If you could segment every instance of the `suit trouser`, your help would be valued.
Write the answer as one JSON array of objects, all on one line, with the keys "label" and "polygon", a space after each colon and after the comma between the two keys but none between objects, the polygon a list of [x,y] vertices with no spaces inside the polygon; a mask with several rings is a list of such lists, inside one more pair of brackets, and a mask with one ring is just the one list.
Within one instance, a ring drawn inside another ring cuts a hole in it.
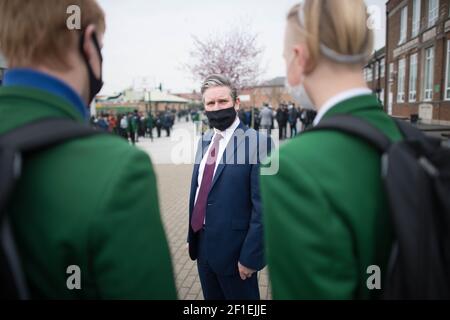
[{"label": "suit trouser", "polygon": [[286,138],[286,136],[287,124],[283,124],[285,125],[279,125],[279,139],[280,141]]},{"label": "suit trouser", "polygon": [[[228,276],[219,275],[212,269],[208,262],[205,237],[205,231],[200,231],[198,246],[198,254],[197,265],[202,289],[205,300],[259,300],[260,298],[257,276],[257,273],[254,273],[251,278],[244,281],[240,278],[239,274]],[[236,264],[236,270],[238,270],[237,262]]]},{"label": "suit trouser", "polygon": [[162,128],[161,127],[157,127],[157,134],[159,139],[161,136],[161,130]]},{"label": "suit trouser", "polygon": [[294,138],[297,134],[297,129],[296,124],[290,124],[291,132],[290,138]]}]

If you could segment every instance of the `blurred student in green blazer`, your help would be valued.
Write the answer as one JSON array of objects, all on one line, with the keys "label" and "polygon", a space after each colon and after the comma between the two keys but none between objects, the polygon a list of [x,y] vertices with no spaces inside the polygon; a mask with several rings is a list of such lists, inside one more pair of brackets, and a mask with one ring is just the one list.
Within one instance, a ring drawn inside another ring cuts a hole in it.
[{"label": "blurred student in green blazer", "polygon": [[[75,139],[25,158],[23,173],[8,207],[11,222],[31,298],[40,299],[176,299],[176,294],[168,246],[160,217],[155,175],[148,155],[115,136],[98,135],[87,138]],[[102,58],[101,47],[105,26],[104,13],[95,0],[50,0],[38,1],[16,0],[0,0],[0,48],[9,62],[10,69],[5,76],[4,87],[0,87],[0,135],[30,123],[50,118],[60,118],[86,124],[89,117],[88,106],[102,86]],[[71,21],[67,11],[75,5],[80,9],[81,29],[69,30],[67,23]],[[80,288],[68,288],[71,266],[79,267]]]},{"label": "blurred student in green blazer", "polygon": [[[261,184],[268,264],[274,299],[368,299],[375,296],[367,287],[367,267],[376,265],[385,271],[391,243],[391,231],[386,200],[382,185],[380,156],[375,149],[360,139],[339,132],[329,131],[319,131],[305,134],[283,145],[279,151],[279,173],[274,176],[262,176]],[[363,0],[307,0],[290,9],[287,20],[284,55],[287,67],[287,77],[292,95],[303,109],[315,109],[318,113],[313,125],[336,115],[347,114],[362,118],[382,131],[394,141],[402,138],[395,124],[385,112],[377,99],[367,87],[363,74],[363,68],[373,48],[373,32],[369,30],[367,9]]]}]

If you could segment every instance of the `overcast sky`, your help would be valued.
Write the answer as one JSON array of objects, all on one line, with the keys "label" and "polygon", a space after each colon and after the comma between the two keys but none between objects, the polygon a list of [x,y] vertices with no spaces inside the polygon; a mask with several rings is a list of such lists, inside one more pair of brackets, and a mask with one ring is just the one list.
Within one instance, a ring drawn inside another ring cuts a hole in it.
[{"label": "overcast sky", "polygon": [[[98,0],[106,13],[107,31],[104,42],[104,77],[105,85],[102,94],[113,94],[133,85],[142,86],[147,78],[147,87],[155,87],[161,82],[165,90],[173,92],[190,92],[194,89],[198,90],[199,86],[181,66],[189,61],[189,53],[192,48],[192,35],[203,38],[213,33],[222,33],[237,25],[249,25],[251,30],[259,35],[259,44],[265,48],[263,63],[267,66],[264,79],[270,79],[279,76],[284,76],[285,68],[282,56],[285,19],[287,12],[298,0],[175,0]],[[385,0],[366,0],[367,5],[376,5],[381,11],[381,27],[376,32],[376,48],[383,47],[385,39]]]}]

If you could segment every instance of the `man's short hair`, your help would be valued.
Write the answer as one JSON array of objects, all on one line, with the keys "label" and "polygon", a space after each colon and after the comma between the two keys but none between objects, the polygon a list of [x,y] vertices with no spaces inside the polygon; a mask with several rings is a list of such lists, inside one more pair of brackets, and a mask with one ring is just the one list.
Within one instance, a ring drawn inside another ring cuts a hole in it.
[{"label": "man's short hair", "polygon": [[65,57],[69,51],[79,44],[81,34],[80,30],[69,30],[68,21],[73,13],[68,13],[68,8],[74,5],[79,7],[80,13],[81,31],[91,24],[96,25],[98,32],[105,32],[105,14],[95,0],[40,0],[36,1],[24,0],[0,0],[0,49],[12,67],[30,66],[37,64],[43,64],[50,67],[65,69],[69,67]]},{"label": "man's short hair", "polygon": [[222,75],[218,74],[214,74],[209,76],[204,80],[204,81],[201,88],[202,97],[205,93],[208,89],[215,87],[228,87],[230,90],[230,94],[233,100],[235,103],[238,97],[237,94],[237,89],[228,78]]}]

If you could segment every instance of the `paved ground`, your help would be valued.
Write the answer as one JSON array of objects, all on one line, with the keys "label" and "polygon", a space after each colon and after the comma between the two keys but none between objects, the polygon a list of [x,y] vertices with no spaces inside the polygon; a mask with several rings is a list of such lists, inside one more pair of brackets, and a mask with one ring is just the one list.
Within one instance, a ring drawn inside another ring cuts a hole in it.
[{"label": "paved ground", "polygon": [[[160,204],[163,220],[171,252],[179,299],[190,300],[202,300],[203,296],[195,262],[191,261],[188,255],[186,244],[188,220],[188,201],[191,175],[193,166],[189,164],[171,165],[174,156],[177,163],[181,162],[179,155],[183,153],[188,158],[194,154],[195,139],[192,126],[185,123],[175,124],[175,141],[165,137],[165,132],[162,138],[153,141],[147,140],[142,141],[137,145],[150,154],[155,166],[158,181]],[[263,270],[259,276],[261,299],[271,299],[271,295],[268,280],[267,270]]]}]

